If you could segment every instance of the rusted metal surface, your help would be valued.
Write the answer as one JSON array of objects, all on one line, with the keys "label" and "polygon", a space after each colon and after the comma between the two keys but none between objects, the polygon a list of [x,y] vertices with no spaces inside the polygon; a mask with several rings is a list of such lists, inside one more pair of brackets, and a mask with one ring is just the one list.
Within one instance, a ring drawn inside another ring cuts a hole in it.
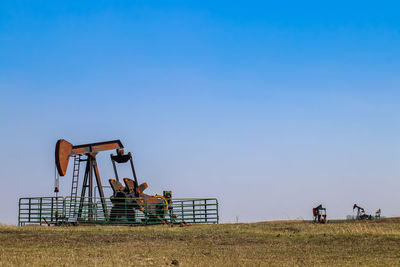
[{"label": "rusted metal surface", "polygon": [[[218,201],[214,199],[176,199],[172,201],[171,191],[164,191],[162,195],[150,195],[142,193],[148,187],[147,183],[141,183],[139,186],[131,153],[124,154],[124,148],[120,140],[94,143],[75,146],[63,139],[56,142],[55,155],[56,170],[61,177],[66,175],[70,158],[74,157],[72,176],[71,196],[63,197],[55,197],[21,198],[19,202],[19,210],[18,221],[20,226],[29,223],[36,223],[40,224],[44,221],[48,224],[54,225],[83,223],[100,224],[108,223],[113,224],[134,224],[147,225],[161,223],[183,224],[190,223],[218,223]],[[102,183],[96,159],[98,152],[116,149],[116,155],[110,155],[113,165],[116,179],[110,179],[109,182],[114,192],[111,197],[104,196]],[[125,186],[120,183],[118,179],[117,164],[126,163],[130,164],[133,178],[123,178]],[[79,187],[79,170],[82,163],[86,165],[84,172],[83,183]],[[95,184],[96,183],[101,197],[96,197],[93,191]],[[78,187],[82,189],[80,197],[78,197]],[[58,192],[58,183],[56,183],[56,192]]]},{"label": "rusted metal surface", "polygon": [[[134,209],[139,210],[143,212],[151,219],[155,219],[160,221],[165,222],[165,217],[168,212],[168,205],[171,200],[168,200],[161,196],[153,196],[142,193],[147,186],[146,182],[142,184],[138,187],[135,186],[135,182],[131,179],[127,178],[124,178],[125,187],[118,181],[114,179],[109,179],[109,182],[114,192],[113,196],[111,199],[113,206],[110,217],[111,220],[117,220],[118,214],[129,214],[131,219],[135,219],[132,214],[135,214]],[[121,212],[122,209],[125,212]]]},{"label": "rusted metal surface", "polygon": [[69,160],[73,146],[72,144],[67,141],[63,139],[59,139],[56,144],[55,155],[55,161],[57,170],[59,175],[61,176],[65,176],[67,169]]},{"label": "rusted metal surface", "polygon": [[314,222],[323,223],[328,223],[327,215],[326,212],[326,208],[323,208],[321,203],[320,205],[314,208],[313,209]]},{"label": "rusted metal surface", "polygon": [[56,144],[55,154],[55,158],[58,174],[61,176],[65,176],[68,167],[68,163],[71,156],[76,155],[89,155],[95,156],[98,152],[116,149],[118,151],[124,148],[120,140],[115,140],[103,142],[92,143],[74,146],[70,143],[63,139],[59,139]]},{"label": "rusted metal surface", "polygon": [[128,178],[124,178],[123,180],[125,184],[125,188],[126,188],[128,193],[133,193],[135,189],[135,184],[133,180]]},{"label": "rusted metal surface", "polygon": [[[133,214],[134,209],[142,211],[151,219],[159,220],[165,223],[165,216],[168,212],[168,207],[170,200],[170,197],[168,201],[164,196],[153,196],[142,193],[148,187],[147,183],[138,184],[138,182],[133,162],[131,153],[124,154],[122,149],[117,151],[117,155],[111,155],[111,159],[113,164],[115,176],[116,179],[110,179],[109,182],[114,192],[112,198],[113,208],[110,218],[112,220],[116,220],[117,211],[126,210],[126,213]],[[130,163],[133,179],[127,178],[123,178],[125,186],[122,185],[118,180],[118,174],[116,164],[126,163]]]},{"label": "rusted metal surface", "polygon": [[112,190],[113,188],[114,193],[118,193],[123,191],[124,190],[124,186],[118,181],[114,179],[109,179],[109,183],[110,183]]},{"label": "rusted metal surface", "polygon": [[140,184],[138,188],[136,190],[138,195],[141,195],[142,194],[144,190],[148,188],[148,186],[146,182],[145,182],[141,184]]},{"label": "rusted metal surface", "polygon": [[[82,211],[86,194],[88,195],[89,202],[89,210],[91,211],[94,204],[93,201],[94,180],[96,182],[102,204],[104,214],[107,216],[107,207],[104,198],[104,194],[101,180],[97,164],[96,157],[98,152],[116,149],[118,154],[123,154],[123,146],[120,140],[116,140],[77,145],[73,145],[64,139],[60,139],[56,144],[55,154],[55,158],[57,170],[60,176],[65,176],[68,167],[68,163],[71,156],[78,156],[85,155],[87,158],[83,160],[78,160],[77,165],[82,161],[86,161],[86,165],[78,213],[80,217]],[[75,172],[75,162],[74,165],[74,169],[71,193],[71,199],[76,199],[76,192],[73,191],[77,186],[79,175],[80,174]],[[76,185],[74,188],[74,177],[76,180]],[[90,212],[88,217],[93,217]]]},{"label": "rusted metal surface", "polygon": [[[112,199],[113,207],[110,216],[110,220],[115,220],[118,214],[116,210],[126,209],[126,212],[133,216],[135,209],[148,213],[149,218],[154,218],[164,220],[165,215],[168,211],[169,200],[162,196],[153,196],[142,193],[148,187],[146,183],[138,184],[138,182],[133,161],[131,152],[124,154],[124,147],[120,140],[116,140],[78,145],[74,145],[60,138],[56,145],[56,163],[58,171],[61,177],[65,175],[68,167],[68,161],[71,156],[84,155],[88,158],[79,161],[86,161],[86,167],[83,181],[78,213],[78,218],[82,216],[86,194],[88,195],[89,219],[93,219],[93,212],[94,208],[93,195],[94,182],[96,182],[99,193],[103,211],[105,217],[108,217],[107,207],[104,196],[102,183],[97,165],[96,156],[98,152],[116,149],[116,155],[111,154],[111,159],[114,169],[115,179],[110,179],[109,182],[114,192]],[[123,178],[125,185],[124,187],[119,181],[116,163],[120,164],[130,162],[133,178]],[[71,200],[76,199],[76,194],[71,193]],[[79,179],[79,174],[73,174]]]},{"label": "rusted metal surface", "polygon": [[111,141],[92,143],[86,144],[73,146],[72,153],[73,154],[82,154],[95,153],[110,150],[117,149],[115,150],[124,148],[120,140],[113,140]]}]

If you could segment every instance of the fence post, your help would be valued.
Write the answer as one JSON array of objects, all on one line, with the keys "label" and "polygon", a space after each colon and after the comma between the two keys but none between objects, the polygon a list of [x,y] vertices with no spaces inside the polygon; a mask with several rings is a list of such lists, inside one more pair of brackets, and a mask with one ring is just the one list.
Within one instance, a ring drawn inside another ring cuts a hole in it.
[{"label": "fence post", "polygon": [[204,210],[205,218],[205,222],[207,222],[207,199],[205,199],[204,202]]},{"label": "fence post", "polygon": [[66,216],[67,216],[66,207],[66,198],[63,198],[62,214],[63,222],[66,222],[68,220]]},{"label": "fence post", "polygon": [[39,204],[40,202],[39,207],[39,220],[41,226],[42,218],[42,198],[40,198],[40,200]]},{"label": "fence post", "polygon": [[18,221],[18,225],[21,226],[22,226],[21,223],[20,219],[21,220],[20,216],[21,218],[21,197],[19,200],[19,206]]},{"label": "fence post", "polygon": [[31,198],[29,198],[29,209],[28,218],[28,222],[32,221],[31,220]]},{"label": "fence post", "polygon": [[182,221],[184,221],[184,213],[183,200],[181,202],[181,213]]},{"label": "fence post", "polygon": [[193,223],[195,223],[195,200],[192,201],[193,205],[193,212],[192,210],[193,218]]},{"label": "fence post", "polygon": [[218,201],[216,198],[215,202],[216,200],[216,204],[217,218],[217,224],[219,224],[219,208]]},{"label": "fence post", "polygon": [[52,197],[51,200],[51,217],[50,221],[53,222],[53,213],[54,201],[54,197]]},{"label": "fence post", "polygon": [[128,218],[127,207],[127,200],[125,197],[124,202],[124,209],[125,219],[128,223],[129,220]]},{"label": "fence post", "polygon": [[149,215],[148,210],[148,203],[146,198],[145,203],[145,212],[146,220],[146,224],[148,224]]}]

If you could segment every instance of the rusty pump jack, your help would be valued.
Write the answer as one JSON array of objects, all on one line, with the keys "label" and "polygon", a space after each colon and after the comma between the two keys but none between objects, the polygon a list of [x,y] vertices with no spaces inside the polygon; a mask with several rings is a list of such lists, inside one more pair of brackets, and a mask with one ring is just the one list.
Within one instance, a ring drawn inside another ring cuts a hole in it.
[{"label": "rusty pump jack", "polygon": [[[109,179],[109,182],[114,193],[111,199],[113,206],[110,215],[110,221],[115,221],[119,217],[123,217],[125,216],[128,221],[135,221],[135,210],[139,210],[146,214],[152,223],[162,222],[167,223],[165,216],[168,211],[172,221],[175,217],[172,213],[172,205],[171,207],[172,196],[171,191],[164,191],[163,196],[157,195],[153,196],[142,193],[148,187],[147,183],[138,184],[138,182],[133,162],[131,152],[124,154],[123,149],[117,149],[117,155],[110,155],[113,166],[116,179]],[[133,180],[129,178],[123,178],[125,188],[120,182],[117,170],[116,163],[127,163],[129,160],[133,176]]]},{"label": "rusty pump jack", "polygon": [[[86,189],[88,189],[88,209],[89,219],[93,218],[94,203],[93,198],[93,192],[94,186],[93,175],[94,173],[102,205],[103,212],[105,217],[108,218],[107,207],[104,197],[104,194],[99,172],[96,159],[96,155],[100,152],[114,149],[119,150],[124,148],[120,140],[116,140],[103,142],[84,144],[75,146],[63,139],[59,139],[56,144],[55,155],[55,162],[58,174],[61,176],[65,176],[67,170],[70,157],[74,157],[74,166],[71,193],[71,199],[70,208],[75,210],[76,206],[80,163],[82,161],[86,161],[86,165],[80,200],[78,214],[78,218],[80,220],[86,194]],[[81,156],[86,156],[86,159],[81,159]]]},{"label": "rusty pump jack", "polygon": [[313,209],[314,222],[322,223],[326,223],[328,222],[326,212],[326,208],[323,208],[321,203],[320,205],[314,208]]}]

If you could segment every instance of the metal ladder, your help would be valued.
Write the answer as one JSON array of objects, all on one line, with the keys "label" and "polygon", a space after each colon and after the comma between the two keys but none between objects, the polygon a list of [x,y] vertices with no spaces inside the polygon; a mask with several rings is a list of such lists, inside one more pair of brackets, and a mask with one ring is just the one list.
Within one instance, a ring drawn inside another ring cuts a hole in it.
[{"label": "metal ladder", "polygon": [[74,158],[73,174],[71,191],[70,208],[70,217],[74,217],[76,212],[76,204],[78,187],[80,166],[81,159],[81,155],[75,155]]}]

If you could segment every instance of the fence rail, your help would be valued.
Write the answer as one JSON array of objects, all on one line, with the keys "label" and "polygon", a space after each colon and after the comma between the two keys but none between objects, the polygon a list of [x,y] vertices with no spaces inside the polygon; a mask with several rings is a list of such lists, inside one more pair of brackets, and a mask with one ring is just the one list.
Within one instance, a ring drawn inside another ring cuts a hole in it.
[{"label": "fence rail", "polygon": [[18,224],[21,226],[25,225],[38,224],[60,225],[65,224],[126,224],[141,225],[171,223],[208,224],[214,224],[219,222],[218,205],[217,199],[213,198],[174,199],[169,203],[162,201],[156,202],[149,200],[136,198],[117,199],[119,198],[103,198],[97,197],[91,198],[77,199],[69,197],[35,197],[33,198],[19,198],[19,205]]}]

